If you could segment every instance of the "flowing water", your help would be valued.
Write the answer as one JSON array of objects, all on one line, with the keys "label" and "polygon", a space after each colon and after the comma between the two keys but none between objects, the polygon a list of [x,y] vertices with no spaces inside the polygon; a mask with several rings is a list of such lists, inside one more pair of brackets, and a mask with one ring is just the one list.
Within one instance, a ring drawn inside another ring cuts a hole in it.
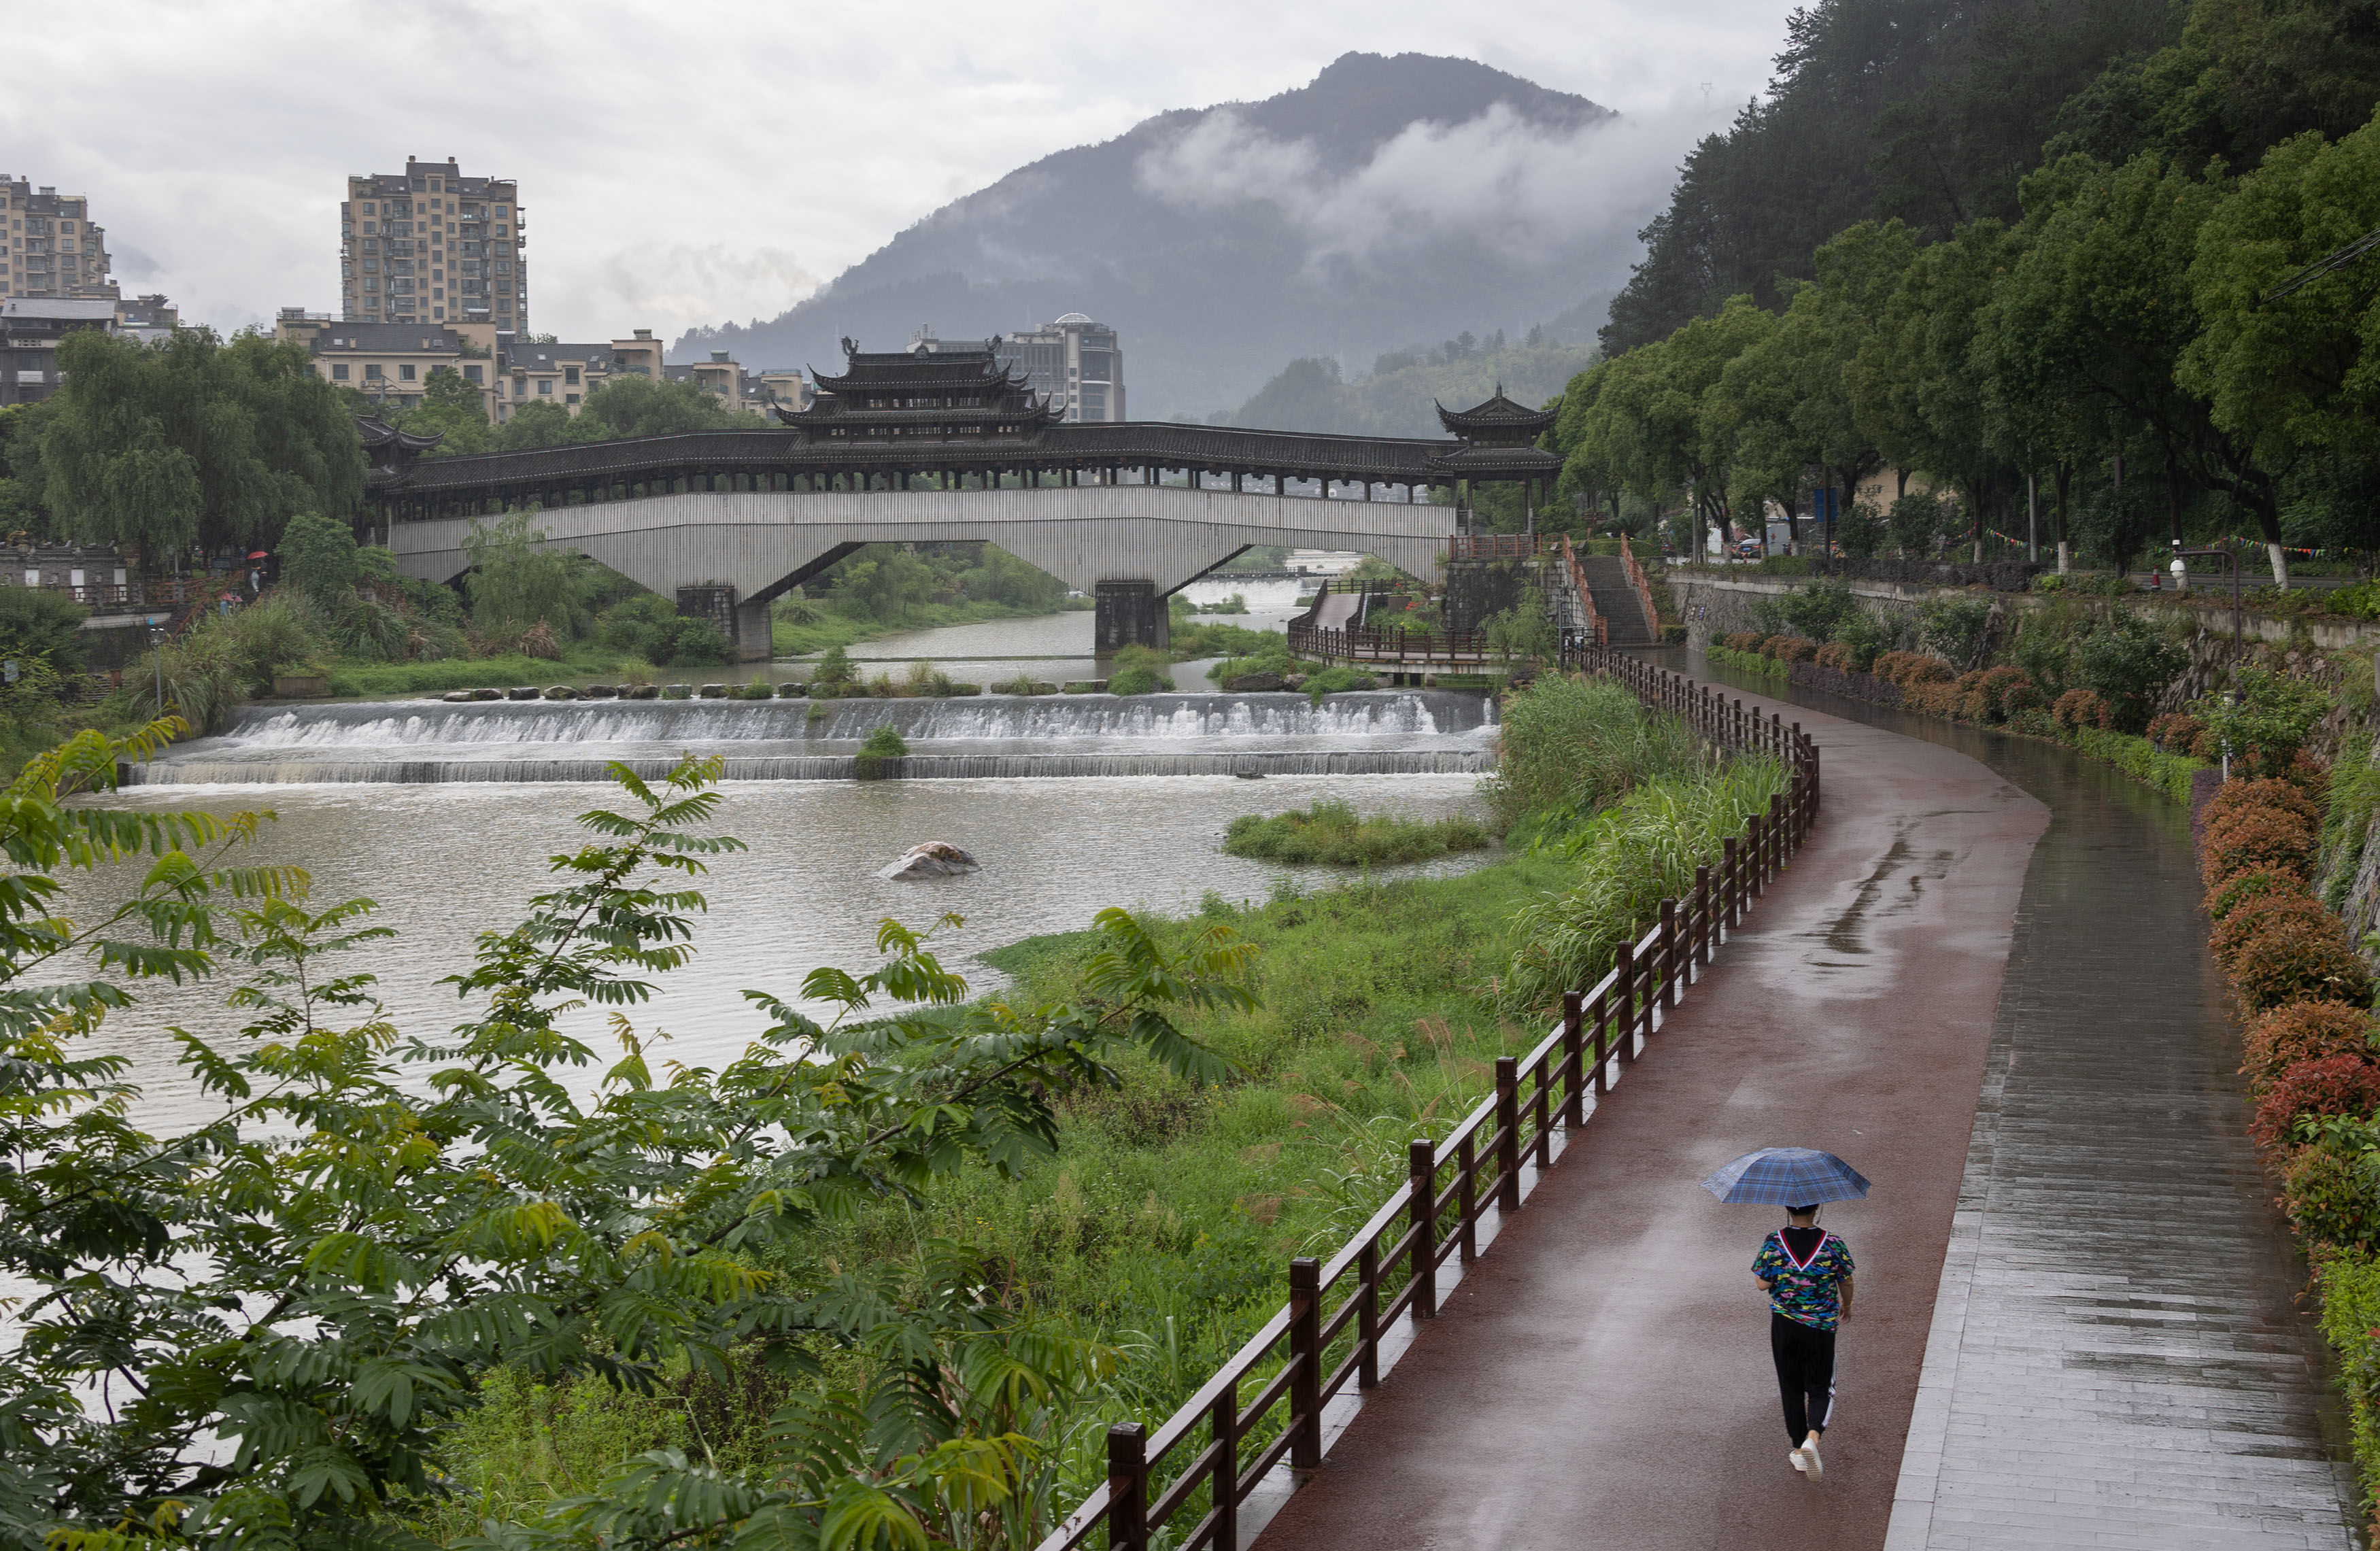
[{"label": "flowing water", "polygon": [[[757,988],[792,998],[811,967],[868,968],[880,917],[924,927],[947,912],[965,917],[940,939],[946,960],[980,987],[1000,982],[976,955],[1030,934],[1081,929],[1110,904],[1184,914],[1211,891],[1236,902],[1273,892],[1285,869],[1222,855],[1219,845],[1230,819],[1339,798],[1363,809],[1426,818],[1479,810],[1477,782],[1493,762],[1494,704],[1478,693],[1394,690],[1333,696],[1192,694],[823,701],[392,702],[245,709],[228,729],[136,769],[114,805],[278,812],[249,859],[309,867],[317,903],[368,896],[395,938],[357,951],[405,1033],[437,1037],[463,1016],[443,978],[466,965],[476,933],[510,925],[548,880],[548,858],[585,842],[575,816],[624,799],[602,777],[612,759],[658,773],[686,752],[725,756],[729,777],[718,829],[750,846],[714,864],[694,966],[667,977],[637,1025],[669,1032],[662,1058],[710,1066],[733,1057],[761,1026],[740,993]],[[219,1037],[239,1026],[221,984],[144,990],[138,1012],[112,1020],[102,1045],[131,1058],[145,1125],[169,1132],[198,1121],[211,1108],[176,1072],[171,1025]],[[961,845],[983,864],[974,875],[900,884],[875,876],[888,861],[928,839]],[[899,730],[913,750],[898,781],[859,782],[847,778],[860,740],[885,724]],[[902,650],[949,661],[951,637],[984,631],[1089,627],[1084,613],[928,633]],[[76,879],[67,909],[79,916],[111,903],[125,879]],[[1488,858],[1479,854],[1392,870],[1401,877],[1462,870]],[[574,1030],[601,1045],[605,1025],[591,1011]]]}]

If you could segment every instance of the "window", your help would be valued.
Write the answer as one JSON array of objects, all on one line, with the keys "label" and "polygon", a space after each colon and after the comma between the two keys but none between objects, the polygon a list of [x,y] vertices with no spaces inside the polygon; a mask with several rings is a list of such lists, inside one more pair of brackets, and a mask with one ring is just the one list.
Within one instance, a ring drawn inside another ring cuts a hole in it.
[{"label": "window", "polygon": [[570,394],[565,395],[565,404],[573,406],[580,403],[581,395],[577,394]]},{"label": "window", "polygon": [[466,381],[475,385],[480,385],[482,382],[482,367],[477,363],[466,363],[463,367],[463,375]]},{"label": "window", "polygon": [[368,292],[379,290],[379,281],[375,278],[367,275],[362,284],[363,289]]},{"label": "window", "polygon": [[368,274],[374,274],[379,273],[379,262],[376,259],[367,258],[361,261],[362,272]]},{"label": "window", "polygon": [[350,369],[346,363],[334,363],[331,369],[331,379],[335,382],[345,382],[349,380]]},{"label": "window", "polygon": [[398,369],[400,381],[407,382],[416,381],[416,367],[411,364],[401,364]]},{"label": "window", "polygon": [[565,381],[566,385],[575,386],[580,385],[580,369],[575,366],[565,368]]},{"label": "window", "polygon": [[550,396],[553,390],[553,384],[552,379],[540,379],[538,383],[538,390],[540,394]]},{"label": "window", "polygon": [[365,367],[365,380],[369,382],[378,382],[383,380],[383,370],[382,365],[375,363],[368,363]]},{"label": "window", "polygon": [[375,203],[371,201],[363,201],[360,206],[361,212],[368,215],[375,213]]}]

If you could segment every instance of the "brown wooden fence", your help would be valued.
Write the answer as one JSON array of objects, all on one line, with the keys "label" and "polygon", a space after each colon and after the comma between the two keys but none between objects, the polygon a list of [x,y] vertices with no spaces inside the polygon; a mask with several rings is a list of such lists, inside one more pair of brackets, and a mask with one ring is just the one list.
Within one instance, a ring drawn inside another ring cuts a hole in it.
[{"label": "brown wooden fence", "polygon": [[1587,1094],[1600,1095],[1652,1045],[1661,1012],[1675,1006],[1807,837],[1818,811],[1818,752],[1798,724],[1761,715],[1685,677],[1617,653],[1590,648],[1574,654],[1576,665],[1623,683],[1646,705],[1683,716],[1706,740],[1730,748],[1772,754],[1788,763],[1791,782],[1740,840],[1727,840],[1717,866],[1700,867],[1689,896],[1661,902],[1657,918],[1597,984],[1563,996],[1563,1018],[1528,1054],[1496,1060],[1496,1089],[1442,1141],[1409,1144],[1409,1179],[1328,1262],[1302,1256],[1289,1262],[1291,1298],[1193,1397],[1151,1434],[1137,1423],[1113,1425],[1107,1432],[1108,1480],[1050,1532],[1038,1551],[1088,1547],[1102,1526],[1108,1548],[1144,1551],[1162,1533],[1182,1551],[1236,1551],[1241,1509],[1254,1487],[1284,1459],[1294,1469],[1313,1469],[1321,1461],[1323,1408],[1352,1382],[1364,1390],[1378,1384],[1382,1333],[1401,1316],[1424,1322],[1438,1314],[1438,1272],[1451,1255],[1465,1266],[1476,1258],[1487,1206],[1507,1216],[1521,1209],[1524,1161],[1551,1167],[1555,1133],[1574,1133],[1585,1123]]}]

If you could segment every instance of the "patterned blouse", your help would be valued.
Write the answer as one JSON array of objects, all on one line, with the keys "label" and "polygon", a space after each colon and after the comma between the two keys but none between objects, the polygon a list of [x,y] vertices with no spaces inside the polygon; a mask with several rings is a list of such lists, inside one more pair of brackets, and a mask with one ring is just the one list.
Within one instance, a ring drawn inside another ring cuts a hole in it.
[{"label": "patterned blouse", "polygon": [[1830,1233],[1825,1233],[1807,1260],[1796,1260],[1779,1230],[1769,1234],[1752,1265],[1755,1277],[1773,1282],[1769,1294],[1772,1310],[1786,1317],[1821,1330],[1836,1330],[1840,1317],[1840,1285],[1853,1275],[1853,1260],[1845,1242]]}]

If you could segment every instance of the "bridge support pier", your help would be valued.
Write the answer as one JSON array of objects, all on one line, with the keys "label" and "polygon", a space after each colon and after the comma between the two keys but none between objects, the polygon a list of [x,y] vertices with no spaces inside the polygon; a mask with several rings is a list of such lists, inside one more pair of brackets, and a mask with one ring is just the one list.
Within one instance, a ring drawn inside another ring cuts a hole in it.
[{"label": "bridge support pier", "polygon": [[762,661],[773,658],[773,648],[771,601],[763,600],[735,602],[733,613],[735,628],[732,636],[739,661]]},{"label": "bridge support pier", "polygon": [[1155,582],[1147,580],[1099,581],[1096,584],[1095,651],[1104,657],[1128,645],[1162,648],[1170,646],[1170,622],[1166,598],[1158,591]]}]

